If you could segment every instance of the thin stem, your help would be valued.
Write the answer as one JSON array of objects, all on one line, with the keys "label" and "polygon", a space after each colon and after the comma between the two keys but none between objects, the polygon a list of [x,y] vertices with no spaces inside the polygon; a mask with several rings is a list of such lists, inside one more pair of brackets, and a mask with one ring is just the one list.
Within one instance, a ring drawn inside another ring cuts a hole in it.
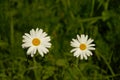
[{"label": "thin stem", "polygon": [[86,79],[79,68],[78,64],[79,66],[79,58],[77,58],[76,61],[76,65],[75,66],[78,71],[80,74],[82,79],[85,80],[86,80]]},{"label": "thin stem", "polygon": [[35,80],[39,80],[39,77],[37,77],[37,63],[35,59],[35,57],[33,57],[34,66],[34,70]]}]

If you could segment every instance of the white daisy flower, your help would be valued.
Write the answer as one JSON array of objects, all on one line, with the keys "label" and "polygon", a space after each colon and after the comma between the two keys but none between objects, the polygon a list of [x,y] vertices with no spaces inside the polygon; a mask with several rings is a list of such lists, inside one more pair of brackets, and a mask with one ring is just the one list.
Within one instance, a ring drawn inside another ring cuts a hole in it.
[{"label": "white daisy flower", "polygon": [[22,48],[28,48],[27,53],[27,55],[31,55],[32,58],[37,51],[38,51],[41,56],[43,57],[45,53],[46,55],[48,51],[49,52],[48,48],[52,47],[51,46],[50,40],[51,40],[49,36],[48,37],[46,32],[42,32],[44,31],[42,29],[38,29],[38,27],[36,30],[32,29],[31,31],[30,29],[30,34],[26,33],[23,35],[23,41]]},{"label": "white daisy flower", "polygon": [[81,59],[85,58],[87,61],[88,56],[91,56],[92,54],[91,50],[95,50],[94,46],[96,45],[91,43],[94,41],[94,40],[90,38],[91,39],[88,39],[88,35],[86,35],[82,34],[81,36],[77,35],[77,39],[72,39],[71,44],[72,47],[75,47],[70,51],[75,54],[74,55],[74,56],[79,57],[79,55]]}]

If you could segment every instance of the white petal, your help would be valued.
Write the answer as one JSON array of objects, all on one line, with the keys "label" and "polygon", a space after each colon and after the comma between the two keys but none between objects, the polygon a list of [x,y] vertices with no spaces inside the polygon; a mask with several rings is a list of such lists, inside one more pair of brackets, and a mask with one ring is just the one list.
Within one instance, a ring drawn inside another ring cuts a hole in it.
[{"label": "white petal", "polygon": [[51,40],[49,36],[46,37],[42,39],[42,40],[46,42],[49,42]]},{"label": "white petal", "polygon": [[46,32],[44,32],[39,36],[40,38],[41,39],[42,39],[46,37],[47,36]]},{"label": "white petal", "polygon": [[71,41],[71,46],[74,47],[79,47],[80,44],[78,40],[72,39],[74,41]]},{"label": "white petal", "polygon": [[37,27],[36,30],[36,34],[38,34],[39,29]]},{"label": "white petal", "polygon": [[42,41],[41,46],[47,47],[45,48],[50,48],[52,44],[47,42],[45,42],[47,43],[43,42]]},{"label": "white petal", "polygon": [[40,48],[38,48],[39,55],[40,54],[43,58],[44,55]]},{"label": "white petal", "polygon": [[30,47],[27,51],[28,56],[29,54],[33,54],[34,47]]},{"label": "white petal", "polygon": [[81,39],[79,35],[77,35],[77,38],[80,43],[81,43]]},{"label": "white petal", "polygon": [[25,36],[31,39],[31,38],[30,34],[26,33],[25,32]]},{"label": "white petal", "polygon": [[37,49],[38,48],[34,48],[33,53],[34,55],[36,53]]},{"label": "white petal", "polygon": [[75,48],[70,51],[71,53],[77,51],[78,48]]},{"label": "white petal", "polygon": [[35,55],[31,54],[31,58],[32,57]]},{"label": "white petal", "polygon": [[88,47],[96,46],[95,45],[95,44],[89,44]]},{"label": "white petal", "polygon": [[88,35],[85,36],[83,33],[81,36],[81,43],[86,43],[88,38]]},{"label": "white petal", "polygon": [[78,44],[71,42],[71,46],[74,47],[79,47],[80,44]]},{"label": "white petal", "polygon": [[85,44],[86,43],[88,39],[88,35],[86,35],[84,39]]},{"label": "white petal", "polygon": [[45,47],[50,48],[52,44],[51,43],[47,43],[46,42]]},{"label": "white petal", "polygon": [[78,58],[79,57],[79,53],[74,53],[74,56]]},{"label": "white petal", "polygon": [[32,38],[35,37],[35,32],[33,28],[31,31],[30,29],[30,34]]},{"label": "white petal", "polygon": [[89,50],[88,50],[85,52],[89,55],[93,55],[91,51]]},{"label": "white petal", "polygon": [[22,44],[22,48],[26,48],[32,46],[32,44],[28,42]]},{"label": "white petal", "polygon": [[83,53],[83,57],[84,57],[86,61],[87,59],[87,57],[85,53]]},{"label": "white petal", "polygon": [[83,61],[83,53],[82,54],[81,52],[80,57]]},{"label": "white petal", "polygon": [[44,47],[41,47],[42,52],[46,54],[48,51],[48,49]]},{"label": "white petal", "polygon": [[88,52],[84,53],[88,56],[90,56],[90,54]]},{"label": "white petal", "polygon": [[74,43],[79,44],[79,41],[76,39],[72,39]]},{"label": "white petal", "polygon": [[30,39],[32,39],[24,35],[23,36],[22,35],[23,39],[28,39],[26,40]]},{"label": "white petal", "polygon": [[88,45],[92,43],[94,40],[92,39],[88,39],[87,43]]},{"label": "white petal", "polygon": [[95,50],[95,48],[93,47],[88,47],[88,50]]},{"label": "white petal", "polygon": [[23,39],[22,42],[27,43],[31,43],[32,42],[31,39]]},{"label": "white petal", "polygon": [[83,34],[81,34],[81,39],[84,39],[85,37],[85,35]]},{"label": "white petal", "polygon": [[40,36],[43,32],[43,30],[41,28],[39,31]]},{"label": "white petal", "polygon": [[79,57],[81,53],[78,48],[74,53],[74,56]]}]

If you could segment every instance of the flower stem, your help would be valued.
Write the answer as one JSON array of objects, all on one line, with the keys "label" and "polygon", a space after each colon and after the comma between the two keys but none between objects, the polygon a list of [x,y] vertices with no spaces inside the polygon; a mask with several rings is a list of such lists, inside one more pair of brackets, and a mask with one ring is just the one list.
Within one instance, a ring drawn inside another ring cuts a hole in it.
[{"label": "flower stem", "polygon": [[39,77],[37,77],[37,63],[35,59],[35,57],[33,57],[34,67],[34,72],[35,80],[39,80]]},{"label": "flower stem", "polygon": [[77,58],[76,61],[76,65],[75,66],[78,71],[80,75],[83,80],[87,80],[86,79],[82,73],[82,72],[79,67],[78,64],[79,66],[79,58]]}]

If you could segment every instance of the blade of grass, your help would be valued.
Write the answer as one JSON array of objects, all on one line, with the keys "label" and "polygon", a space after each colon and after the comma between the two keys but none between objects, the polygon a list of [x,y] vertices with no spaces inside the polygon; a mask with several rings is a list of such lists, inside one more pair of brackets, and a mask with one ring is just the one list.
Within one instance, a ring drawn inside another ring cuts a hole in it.
[{"label": "blade of grass", "polygon": [[10,40],[11,48],[13,48],[14,44],[14,26],[13,17],[11,13],[11,17],[10,30]]},{"label": "blade of grass", "polygon": [[97,16],[99,17],[94,17],[88,18],[84,19],[86,18],[82,19],[80,19],[77,21],[81,23],[84,22],[89,22],[90,21],[99,20],[103,18],[102,16]]},{"label": "blade of grass", "polygon": [[115,76],[115,74],[110,65],[107,61],[103,55],[99,54],[106,64],[112,75]]},{"label": "blade of grass", "polygon": [[95,0],[92,0],[92,4],[90,16],[92,16],[94,12],[94,10]]}]

